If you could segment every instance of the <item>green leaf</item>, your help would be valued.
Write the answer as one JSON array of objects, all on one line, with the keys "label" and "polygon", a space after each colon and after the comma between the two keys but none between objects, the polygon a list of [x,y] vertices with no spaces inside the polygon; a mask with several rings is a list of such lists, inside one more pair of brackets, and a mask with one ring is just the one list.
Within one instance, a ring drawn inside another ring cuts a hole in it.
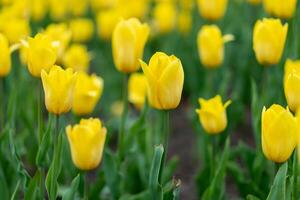
[{"label": "green leaf", "polygon": [[260,128],[261,108],[260,103],[258,99],[258,92],[256,83],[254,79],[252,79],[251,84],[251,103],[252,121],[252,125],[253,127],[256,144],[256,145],[260,147]]},{"label": "green leaf", "polygon": [[64,194],[62,199],[65,200],[71,200],[75,199],[75,195],[78,189],[80,181],[80,174],[78,174],[73,180],[71,184],[71,186],[65,194]]},{"label": "green leaf", "polygon": [[164,151],[164,149],[162,145],[160,145],[155,147],[154,157],[153,158],[150,171],[149,183],[149,187],[151,191],[152,199],[157,200],[162,200],[163,198],[163,193],[162,186],[159,182],[159,177],[161,172],[162,162]]},{"label": "green leaf", "polygon": [[280,199],[281,200],[285,200],[286,198],[286,184],[287,170],[288,166],[287,162],[283,164],[282,164],[278,171],[276,175],[272,186],[269,194],[267,198],[267,200],[276,200]]},{"label": "green leaf", "polygon": [[17,192],[18,192],[21,181],[22,180],[18,180],[18,181],[15,187],[13,194],[11,196],[11,200],[17,199],[16,198]]},{"label": "green leaf", "polygon": [[54,157],[53,159],[47,175],[46,178],[46,187],[48,194],[50,200],[55,200],[57,195],[58,184],[57,180],[59,176],[61,169],[62,145],[63,139],[63,135],[64,134],[60,133],[58,139],[57,145],[55,149],[54,150]]},{"label": "green leaf", "polygon": [[246,200],[261,200],[259,198],[253,195],[248,195],[246,198]]},{"label": "green leaf", "polygon": [[39,185],[38,185],[41,178],[41,174],[39,170],[38,170],[34,176],[30,181],[25,193],[25,197],[24,200],[26,200],[39,199],[37,198],[39,187]]}]

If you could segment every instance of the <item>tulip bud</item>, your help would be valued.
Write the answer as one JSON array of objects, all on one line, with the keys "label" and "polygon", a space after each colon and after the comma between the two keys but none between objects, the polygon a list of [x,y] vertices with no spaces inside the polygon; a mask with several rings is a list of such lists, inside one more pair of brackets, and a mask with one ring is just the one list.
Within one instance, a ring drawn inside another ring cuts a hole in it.
[{"label": "tulip bud", "polygon": [[89,119],[81,119],[79,124],[74,125],[73,127],[69,125],[66,128],[66,132],[69,143],[73,162],[76,167],[82,170],[91,170],[97,167],[101,161],[106,137],[106,128],[102,126],[101,120],[94,118]]},{"label": "tulip bud", "polygon": [[48,111],[57,115],[68,112],[71,109],[73,100],[73,93],[76,81],[76,74],[74,74],[72,69],[68,68],[69,69],[63,70],[61,67],[54,65],[51,69],[49,73],[48,73],[44,70],[42,70],[41,77],[45,95],[45,104]]},{"label": "tulip bud", "polygon": [[227,0],[198,0],[198,8],[200,13],[203,18],[210,20],[217,20],[222,18],[225,14],[227,7]]},{"label": "tulip bud", "polygon": [[262,132],[261,136],[262,144],[262,149],[264,154],[268,159],[279,163],[284,162],[289,159],[295,148],[298,142],[298,124],[296,118],[292,115],[288,109],[289,108],[285,109],[279,105],[273,104],[269,109],[263,108],[262,115]]},{"label": "tulip bud", "polygon": [[8,75],[11,69],[11,55],[9,45],[9,43],[7,39],[4,35],[0,33],[0,67],[0,77],[4,77],[4,76]]},{"label": "tulip bud", "polygon": [[130,75],[128,83],[128,93],[129,91],[128,98],[129,102],[135,105],[136,108],[141,109],[143,106],[145,102],[147,90],[147,80],[144,74],[136,73]]},{"label": "tulip bud", "polygon": [[171,2],[159,2],[161,3],[157,3],[153,10],[154,24],[155,28],[157,29],[159,33],[165,34],[171,32],[174,28],[176,24],[176,14],[177,16],[175,4]]},{"label": "tulip bud", "polygon": [[102,94],[103,88],[103,78],[99,77],[94,74],[90,76],[87,74],[83,72],[79,72],[77,76],[77,80],[75,86],[72,111],[77,115],[84,115],[92,113],[94,109]]},{"label": "tulip bud", "polygon": [[228,42],[234,39],[233,35],[228,35],[222,36],[222,34],[219,28],[215,25],[204,25],[200,30],[198,33],[197,41],[198,45],[198,51],[201,62],[205,67],[210,68],[216,68],[220,66],[223,62],[224,58],[224,43]]},{"label": "tulip bud", "polygon": [[227,128],[227,123],[226,108],[231,104],[231,100],[228,101],[224,104],[223,105],[221,97],[222,96],[218,95],[208,100],[203,99],[199,98],[200,109],[196,109],[197,114],[198,112],[200,122],[205,131],[209,134],[218,134],[225,130],[226,126]]},{"label": "tulip bud", "polygon": [[149,28],[147,24],[141,24],[139,20],[135,18],[132,18],[127,20],[121,20],[117,25],[114,30],[112,40],[112,46],[114,62],[117,69],[122,72],[127,73],[137,71],[140,67],[139,63],[139,59],[142,59],[145,44],[148,38],[149,32]]},{"label": "tulip bud", "polygon": [[157,52],[152,56],[148,65],[142,61],[140,61],[143,71],[147,79],[148,87],[148,96],[149,104],[153,107],[157,109],[164,109],[162,110],[173,109],[179,105],[181,98],[184,80],[184,73],[182,65],[180,59],[173,55],[169,56],[161,52]]},{"label": "tulip bud", "polygon": [[70,21],[70,27],[72,34],[72,40],[75,42],[85,42],[89,41],[92,37],[94,32],[94,26],[92,20],[83,18],[77,18],[79,19],[74,19]]},{"label": "tulip bud", "polygon": [[253,34],[253,48],[257,59],[260,64],[267,65],[277,64],[280,60],[282,56],[283,51],[285,44],[288,28],[288,23],[282,25],[280,19],[266,19],[257,21],[254,27]]},{"label": "tulip bud", "polygon": [[87,72],[89,67],[89,62],[90,64],[91,57],[88,52],[86,46],[78,44],[73,44],[73,45],[69,47],[65,53],[63,60],[63,61],[65,68],[71,68],[75,70],[73,71],[80,71]]},{"label": "tulip bud", "polygon": [[294,16],[295,10],[296,10],[297,0],[263,0],[263,5],[266,12],[276,17],[282,18],[284,19],[288,19]]}]

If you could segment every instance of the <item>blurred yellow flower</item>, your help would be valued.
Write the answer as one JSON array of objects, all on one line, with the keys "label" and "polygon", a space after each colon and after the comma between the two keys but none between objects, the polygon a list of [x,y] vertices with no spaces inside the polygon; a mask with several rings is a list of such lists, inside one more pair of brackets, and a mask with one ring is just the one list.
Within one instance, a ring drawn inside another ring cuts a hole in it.
[{"label": "blurred yellow flower", "polygon": [[48,1],[46,0],[30,0],[30,12],[31,16],[34,21],[40,21],[45,17],[47,10],[47,8],[48,4],[47,6]]},{"label": "blurred yellow flower", "polygon": [[177,16],[175,4],[171,2],[160,2],[155,5],[153,12],[154,24],[154,28],[160,33],[165,34],[171,32],[174,28],[176,24],[176,14]]},{"label": "blurred yellow flower", "polygon": [[45,98],[45,104],[48,111],[57,115],[59,115],[68,112],[72,108],[73,96],[76,80],[77,74],[73,73],[73,69],[69,69],[63,70],[60,66],[54,65],[48,73],[44,70],[42,70],[41,75],[42,82],[44,90]]},{"label": "blurred yellow flower", "polygon": [[49,6],[50,16],[53,20],[57,21],[65,19],[66,15],[67,17],[68,9],[69,5],[70,7],[68,0],[48,0],[49,2]]},{"label": "blurred yellow flower", "polygon": [[147,91],[147,80],[145,75],[140,73],[134,73],[130,75],[128,83],[128,99],[130,103],[134,104],[135,107],[139,109],[141,109],[145,103]]},{"label": "blurred yellow flower", "polygon": [[83,72],[79,72],[77,76],[77,79],[74,92],[73,105],[72,109],[75,114],[78,115],[84,115],[92,113],[94,109],[102,94],[103,88],[104,83],[102,78],[97,76],[94,74],[90,76],[87,74]]},{"label": "blurred yellow flower", "polygon": [[265,19],[257,21],[254,27],[253,34],[253,48],[257,59],[260,64],[267,65],[277,64],[280,60],[282,56],[283,51],[285,44],[288,28],[288,23],[282,25],[280,19],[269,19],[265,18]]},{"label": "blurred yellow flower", "polygon": [[288,59],[285,64],[284,84],[284,89],[285,95],[288,105],[291,110],[297,112],[300,107],[300,60],[294,61]]},{"label": "blurred yellow flower", "polygon": [[94,32],[94,26],[92,20],[91,20],[87,18],[75,18],[77,19],[72,19],[69,24],[72,34],[72,40],[75,42],[85,42],[89,41],[92,37]]},{"label": "blurred yellow flower", "polygon": [[190,11],[193,9],[195,1],[194,3],[194,0],[179,0],[180,6],[182,9]]},{"label": "blurred yellow flower", "polygon": [[218,95],[208,100],[202,99],[204,98],[199,98],[200,109],[196,109],[197,114],[198,112],[200,122],[204,130],[209,134],[218,134],[225,130],[227,126],[227,121],[226,108],[231,104],[231,100],[229,100],[224,104],[223,105],[222,99],[220,95]]},{"label": "blurred yellow flower", "polygon": [[88,8],[89,2],[89,0],[69,0],[69,4],[70,4],[72,5],[68,6],[68,11],[69,11],[71,15],[76,16],[81,16],[85,14]]},{"label": "blurred yellow flower", "polygon": [[174,109],[179,105],[181,98],[184,80],[184,73],[182,65],[180,59],[173,55],[169,56],[161,52],[157,52],[152,56],[150,60],[149,65],[140,60],[141,65],[144,73],[147,79],[148,87],[148,91],[147,95],[148,95],[149,104],[153,107],[157,109]]},{"label": "blurred yellow flower", "polygon": [[71,154],[74,165],[78,168],[82,170],[91,170],[97,167],[102,159],[102,155],[105,143],[107,130],[102,124],[100,120],[96,118],[91,118],[89,119],[81,119],[79,124],[74,125],[73,127],[70,125],[66,127],[66,132],[70,147],[71,151]]},{"label": "blurred yellow flower", "polygon": [[178,28],[179,32],[183,34],[184,35],[188,34],[190,32],[192,25],[192,16],[190,11],[183,10],[179,13],[178,18]]},{"label": "blurred yellow flower", "polygon": [[111,104],[110,111],[111,112],[113,116],[117,117],[121,117],[122,113],[123,113],[124,105],[122,101],[118,100],[116,101]]},{"label": "blurred yellow flower", "polygon": [[89,64],[91,60],[91,57],[85,45],[76,44],[72,44],[67,50],[63,58],[63,63],[66,69],[67,68],[71,68],[75,70],[76,71],[82,71],[87,72],[89,68]]},{"label": "blurred yellow flower", "polygon": [[0,67],[0,77],[3,77],[8,75],[11,69],[11,55],[9,45],[9,43],[7,39],[4,35],[0,33]]},{"label": "blurred yellow flower", "polygon": [[118,0],[91,0],[91,6],[93,10],[97,12],[98,11],[101,9],[107,9],[111,8],[115,6]]},{"label": "blurred yellow flower", "polygon": [[247,2],[253,5],[259,5],[261,2],[261,0],[247,0]]},{"label": "blurred yellow flower", "polygon": [[121,20],[117,25],[114,30],[112,40],[112,46],[113,56],[114,62],[116,67],[119,71],[127,73],[137,71],[140,67],[139,63],[139,59],[142,59],[144,50],[144,47],[149,35],[149,26],[146,24],[142,24],[137,18],[131,18],[127,20]]},{"label": "blurred yellow flower", "polygon": [[121,17],[119,12],[115,9],[110,9],[108,10],[103,10],[98,13],[97,16],[96,23],[97,21],[97,31],[100,38],[101,39],[106,40],[110,40],[114,29]]},{"label": "blurred yellow flower", "polygon": [[148,3],[149,0],[118,0],[117,7],[120,11],[121,15],[124,19],[132,18],[133,17],[141,19],[143,19],[146,15],[148,11],[149,4]]},{"label": "blurred yellow flower", "polygon": [[287,19],[293,17],[296,9],[297,1],[298,0],[263,0],[263,5],[266,12],[277,17],[284,18],[282,19]]},{"label": "blurred yellow flower", "polygon": [[8,19],[2,19],[4,20],[3,24],[1,21],[0,25],[3,33],[7,38],[9,40],[10,44],[17,43],[19,43],[21,39],[24,39],[30,35],[30,28],[29,23],[27,19],[17,18],[10,18]]},{"label": "blurred yellow flower", "polygon": [[285,109],[279,105],[273,104],[270,108],[266,109],[264,106],[262,113],[262,121],[261,128],[262,126],[261,132],[262,132],[261,136],[262,148],[264,154],[268,159],[279,163],[284,162],[289,159],[295,148],[297,144],[299,139],[298,132],[298,124],[296,118],[292,115],[288,109]]},{"label": "blurred yellow flower", "polygon": [[203,18],[210,20],[217,20],[222,18],[225,14],[227,7],[227,0],[197,0],[198,4],[198,8],[200,13]]},{"label": "blurred yellow flower", "polygon": [[215,25],[205,25],[203,26],[202,26],[198,33],[197,42],[198,47],[198,51],[201,62],[205,67],[210,68],[216,68],[220,66],[223,62],[224,58],[224,43],[228,42],[234,39],[233,35],[226,35],[222,36],[221,30]]},{"label": "blurred yellow flower", "polygon": [[45,34],[38,33],[34,38],[30,38],[28,39],[28,43],[25,42],[25,46],[27,55],[26,56],[28,69],[31,74],[36,77],[40,77],[42,69],[43,70],[47,71],[55,64],[57,56],[56,50],[53,44],[53,41]]}]

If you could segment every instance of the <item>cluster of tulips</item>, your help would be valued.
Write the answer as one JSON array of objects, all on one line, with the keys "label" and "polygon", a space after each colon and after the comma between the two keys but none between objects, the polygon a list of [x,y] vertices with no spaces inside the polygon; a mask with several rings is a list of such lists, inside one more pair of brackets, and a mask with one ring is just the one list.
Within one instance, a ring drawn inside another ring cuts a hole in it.
[{"label": "cluster of tulips", "polygon": [[[262,199],[300,199],[298,156],[296,149],[300,142],[300,60],[296,60],[300,54],[298,41],[297,0],[155,0],[0,0],[0,199],[120,199],[124,200],[151,199],[179,199],[181,186],[180,177],[174,176],[178,158],[168,155],[168,143],[171,136],[170,111],[179,107],[182,98],[186,98],[192,106],[186,109],[196,131],[203,164],[196,178],[199,199],[225,199],[226,171],[234,178],[241,196],[251,200]],[[230,3],[253,11],[261,8],[269,17],[258,17],[257,13],[251,12],[251,34],[240,35],[223,33],[228,31],[226,23],[220,23],[232,9]],[[230,141],[235,137],[232,133],[242,120],[240,106],[248,107],[251,101],[251,115],[255,144],[253,148],[243,143],[233,146]],[[230,59],[224,44],[229,46],[241,42],[243,37],[252,40],[251,45],[244,58],[238,58],[238,47],[233,54]],[[243,59],[247,65],[256,65],[261,71],[230,69],[226,66]],[[247,73],[253,73],[251,88],[238,83],[245,82]],[[112,102],[99,103],[108,93],[117,94]],[[114,66],[95,66],[100,59],[113,61],[104,63]],[[235,81],[235,75],[242,75],[241,82],[228,81],[227,74]],[[202,20],[201,27],[194,26],[197,20]],[[201,72],[192,69],[201,66]],[[190,41],[196,48],[187,45]],[[248,52],[254,53],[252,59]],[[231,99],[225,102],[221,98]],[[92,67],[108,69],[99,70]],[[227,116],[228,107],[231,113]],[[198,100],[200,107],[194,102]],[[111,121],[108,116],[113,116]]]}]

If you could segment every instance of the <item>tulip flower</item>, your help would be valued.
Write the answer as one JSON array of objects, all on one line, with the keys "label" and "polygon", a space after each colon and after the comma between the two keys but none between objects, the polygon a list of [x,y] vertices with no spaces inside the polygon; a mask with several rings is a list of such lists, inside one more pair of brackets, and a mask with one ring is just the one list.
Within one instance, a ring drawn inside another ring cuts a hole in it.
[{"label": "tulip flower", "polygon": [[265,19],[257,21],[254,27],[253,34],[253,48],[257,59],[260,64],[267,65],[277,64],[280,60],[282,56],[283,51],[285,44],[288,28],[288,23],[282,25],[280,19],[269,19],[265,18]]},{"label": "tulip flower", "polygon": [[73,96],[76,80],[76,75],[73,71],[73,69],[69,69],[63,70],[60,66],[54,65],[48,73],[44,70],[42,70],[41,75],[42,82],[45,95],[45,104],[48,111],[57,115],[59,115],[67,112],[71,109],[73,100]]},{"label": "tulip flower", "polygon": [[142,59],[143,55],[144,47],[148,37],[149,33],[149,26],[146,24],[141,24],[139,20],[135,18],[133,18],[126,20],[121,20],[117,25],[114,30],[112,38],[112,45],[113,57],[115,65],[118,70],[122,72],[127,73],[133,72],[138,70],[140,66],[139,63],[139,59]]},{"label": "tulip flower", "polygon": [[289,18],[293,17],[296,9],[297,4],[297,0],[263,0],[263,5],[266,12],[274,16],[285,19],[289,19]]},{"label": "tulip flower", "polygon": [[175,4],[171,2],[159,2],[161,3],[157,3],[153,10],[154,24],[155,28],[157,29],[159,33],[165,34],[171,32],[174,28],[176,24],[176,14],[177,16]]},{"label": "tulip flower", "polygon": [[46,10],[47,6],[47,0],[30,0],[30,12],[31,16],[34,21],[40,21],[45,17],[47,9]]},{"label": "tulip flower", "polygon": [[31,74],[36,77],[40,77],[41,73],[42,70],[49,71],[50,68],[55,64],[57,56],[56,47],[55,49],[54,42],[45,34],[38,33],[34,38],[30,38],[28,39],[28,43],[24,41],[24,45],[26,49],[26,53],[27,53],[26,57],[28,69]]},{"label": "tulip flower", "polygon": [[68,6],[69,1],[67,0],[47,0],[49,1],[49,5],[50,17],[56,21],[62,20],[67,16],[68,10]]},{"label": "tulip flower", "polygon": [[184,73],[182,65],[180,59],[173,55],[169,56],[161,52],[157,52],[152,56],[150,60],[149,65],[140,60],[141,65],[144,73],[147,79],[148,87],[148,92],[147,92],[149,103],[151,106],[157,109],[161,109],[166,110],[175,108],[179,105],[181,98],[184,80]]},{"label": "tulip flower", "polygon": [[84,71],[84,72],[88,71],[89,65],[91,58],[91,57],[88,51],[87,50],[86,46],[78,44],[73,44],[73,45],[69,47],[65,53],[63,60],[64,66],[67,68],[71,68],[75,70],[76,71]]},{"label": "tulip flower", "polygon": [[134,104],[136,108],[141,109],[143,106],[145,102],[147,90],[147,80],[144,74],[138,73],[134,73],[130,75],[128,83],[128,99],[130,103]]},{"label": "tulip flower", "polygon": [[0,67],[0,77],[4,77],[4,76],[8,75],[11,69],[11,55],[9,45],[9,43],[7,39],[4,35],[0,33]]},{"label": "tulip flower", "polygon": [[94,109],[102,94],[103,88],[103,78],[99,77],[94,74],[90,76],[87,74],[83,72],[79,72],[77,76],[77,80],[75,86],[72,111],[77,115],[83,115],[90,114]]},{"label": "tulip flower", "polygon": [[71,20],[69,25],[72,33],[72,40],[75,42],[85,42],[89,41],[92,37],[94,32],[94,26],[92,20],[83,18],[79,18]]},{"label": "tulip flower", "polygon": [[180,12],[178,18],[178,28],[179,32],[183,34],[184,35],[188,34],[190,32],[192,25],[192,16],[190,11],[186,11],[184,10]]},{"label": "tulip flower", "polygon": [[97,14],[97,20],[96,18],[97,26],[97,31],[100,38],[101,39],[106,40],[110,40],[114,29],[120,18],[121,17],[119,12],[115,9],[110,9],[106,10],[103,10]]},{"label": "tulip flower", "polygon": [[[29,36],[31,31],[30,29],[29,22],[28,20],[14,17],[12,18],[6,19],[3,24],[3,27],[0,28],[0,29],[4,29],[2,31],[5,36],[6,34],[7,39],[8,39],[10,44],[19,43],[20,41],[20,40],[24,39]],[[2,24],[0,25],[2,26]]]},{"label": "tulip flower", "polygon": [[198,45],[198,51],[201,62],[205,67],[210,68],[216,68],[220,66],[223,62],[224,58],[224,43],[231,41],[234,39],[234,35],[226,35],[222,36],[222,34],[219,28],[215,25],[204,25],[200,30],[198,33],[197,41]]},{"label": "tulip flower", "polygon": [[74,165],[78,168],[82,170],[91,170],[97,167],[101,161],[104,147],[105,143],[106,135],[107,130],[102,124],[100,120],[96,118],[92,118],[88,119],[81,119],[79,124],[74,125],[73,127],[69,125],[66,128],[66,132],[68,140],[70,146],[71,154]]},{"label": "tulip flower", "polygon": [[197,0],[198,2],[198,8],[200,13],[203,18],[210,20],[217,20],[222,18],[225,14],[227,7],[227,0]]},{"label": "tulip flower", "polygon": [[289,159],[295,148],[298,142],[298,125],[297,120],[288,109],[289,108],[285,109],[279,105],[273,104],[270,108],[266,109],[264,106],[262,113],[262,122],[261,127],[262,127],[261,131],[262,149],[264,154],[268,159],[279,163],[284,162]]},{"label": "tulip flower", "polygon": [[288,105],[291,110],[297,112],[300,107],[300,60],[296,61],[291,61],[293,60],[288,59],[285,64],[284,84],[284,91],[285,95]]},{"label": "tulip flower", "polygon": [[73,5],[68,7],[68,11],[69,11],[71,15],[76,16],[81,16],[85,14],[87,10],[89,5],[89,1],[85,0],[72,0],[72,2],[71,0],[72,4]]},{"label": "tulip flower", "polygon": [[208,100],[202,99],[204,98],[199,98],[200,109],[196,109],[197,114],[198,112],[200,122],[204,130],[209,134],[218,134],[225,130],[227,126],[227,121],[226,108],[231,104],[231,100],[229,100],[224,104],[222,103],[222,99],[220,95],[215,96],[215,97]]}]

